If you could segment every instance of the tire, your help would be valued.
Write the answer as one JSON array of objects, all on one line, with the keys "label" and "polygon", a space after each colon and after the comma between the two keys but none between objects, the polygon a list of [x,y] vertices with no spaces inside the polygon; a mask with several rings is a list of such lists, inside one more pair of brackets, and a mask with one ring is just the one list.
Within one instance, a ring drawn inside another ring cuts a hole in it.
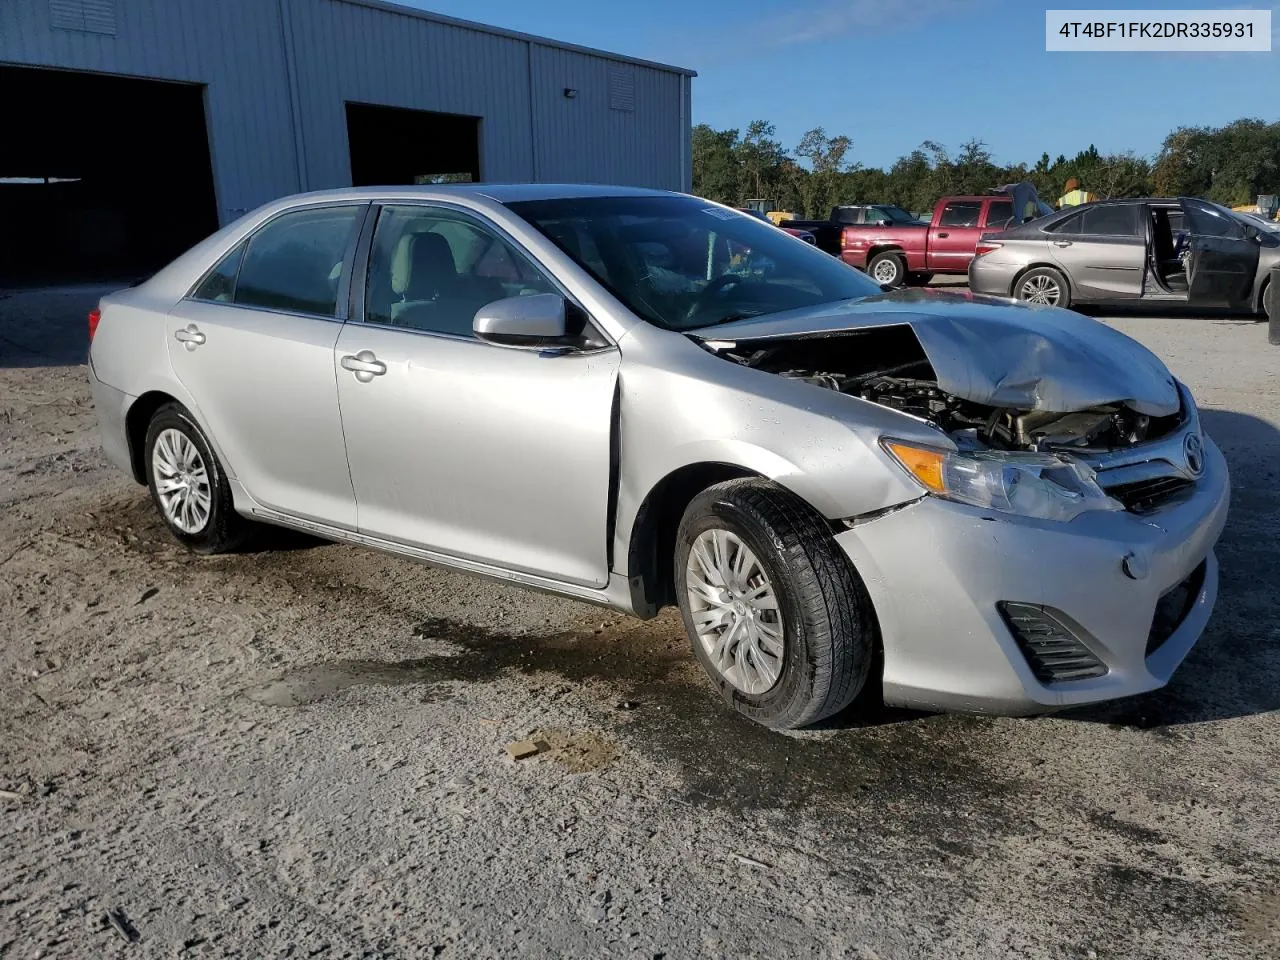
[{"label": "tire", "polygon": [[[1028,303],[1065,308],[1069,308],[1071,303],[1070,287],[1062,273],[1052,267],[1036,267],[1023,274],[1015,281],[1012,292],[1015,299]],[[1036,299],[1037,289],[1043,292],[1044,299]],[[1056,295],[1050,292],[1056,288]]]},{"label": "tire", "polygon": [[1269,279],[1262,292],[1261,300],[1263,316],[1270,320],[1275,318],[1280,307],[1280,289]]},{"label": "tire", "polygon": [[[867,681],[875,650],[875,617],[864,585],[831,535],[826,523],[795,495],[768,481],[751,477],[714,485],[692,499],[677,531],[674,580],[682,617],[695,655],[723,697],[738,712],[772,729],[791,729],[813,724],[842,710],[857,698]],[[729,590],[723,591],[709,571],[730,567]],[[733,560],[744,560],[742,546],[754,557],[741,568],[744,575],[734,583]],[[726,637],[721,665],[717,664],[716,648]],[[768,595],[761,596],[761,585],[772,593],[775,608],[769,609]],[[711,600],[705,591],[719,591],[719,599]],[[725,551],[716,557],[717,538]]]},{"label": "tire", "polygon": [[903,285],[906,279],[906,262],[900,254],[890,251],[886,251],[873,256],[867,265],[867,273],[878,283],[895,288]]},{"label": "tire", "polygon": [[[208,555],[232,551],[243,543],[249,534],[250,524],[235,512],[230,488],[223,470],[202,431],[186,409],[176,402],[158,408],[148,426],[144,447],[147,486],[158,511],[173,536],[195,553]],[[161,493],[158,485],[179,478],[191,495],[184,496],[181,491]]]},{"label": "tire", "polygon": [[922,287],[927,285],[932,281],[934,274],[923,272],[912,272],[907,275],[906,285],[911,286]]}]

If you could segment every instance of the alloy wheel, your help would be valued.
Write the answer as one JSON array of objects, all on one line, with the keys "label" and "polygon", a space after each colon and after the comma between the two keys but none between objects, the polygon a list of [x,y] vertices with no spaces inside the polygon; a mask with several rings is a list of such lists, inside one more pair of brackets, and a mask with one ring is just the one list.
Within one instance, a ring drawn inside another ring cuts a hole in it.
[{"label": "alloy wheel", "polygon": [[1046,274],[1038,274],[1024,280],[1020,290],[1021,299],[1029,303],[1043,305],[1055,305],[1061,300],[1061,289],[1059,283],[1052,277]]},{"label": "alloy wheel", "polygon": [[713,528],[700,533],[691,546],[686,567],[686,589],[697,638],[715,669],[735,688],[749,695],[761,695],[776,686],[784,663],[784,630],[774,589],[758,558],[736,534],[722,528]]},{"label": "alloy wheel", "polygon": [[155,487],[164,515],[172,525],[187,534],[199,534],[208,523],[212,508],[212,493],[207,468],[199,450],[188,436],[180,430],[169,428],[157,435],[152,454],[152,465]]}]

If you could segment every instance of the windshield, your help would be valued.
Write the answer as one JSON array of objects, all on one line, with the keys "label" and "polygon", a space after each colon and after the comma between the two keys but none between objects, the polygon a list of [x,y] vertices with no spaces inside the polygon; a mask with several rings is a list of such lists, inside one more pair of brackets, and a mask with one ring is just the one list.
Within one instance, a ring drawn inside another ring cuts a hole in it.
[{"label": "windshield", "polygon": [[723,323],[801,307],[877,294],[881,287],[851,266],[749,215],[684,196],[568,198],[510,203],[508,207],[539,230],[641,318],[666,329],[683,330]]},{"label": "windshield", "polygon": [[920,222],[912,214],[895,205],[878,205],[870,209],[873,219],[887,219],[893,223],[914,224]]}]

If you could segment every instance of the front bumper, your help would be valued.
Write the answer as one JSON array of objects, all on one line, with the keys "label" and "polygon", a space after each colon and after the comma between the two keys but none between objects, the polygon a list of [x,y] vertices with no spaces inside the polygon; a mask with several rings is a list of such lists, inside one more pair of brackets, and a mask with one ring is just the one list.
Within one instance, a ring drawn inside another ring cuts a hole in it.
[{"label": "front bumper", "polygon": [[[1034,713],[1148,692],[1165,685],[1203,632],[1217,595],[1218,567],[1212,550],[1225,524],[1229,501],[1229,473],[1219,449],[1205,438],[1205,472],[1190,492],[1153,513],[1093,512],[1064,523],[1019,518],[928,497],[839,534],[836,539],[862,575],[878,615],[884,646],[884,697],[890,705],[1013,715]],[[1107,668],[1106,675],[1056,684],[1039,681],[996,606],[1003,601],[1048,607]],[[1173,632],[1148,656],[1147,645],[1158,603],[1163,595],[1194,573],[1203,562],[1205,569],[1198,594]],[[1130,568],[1147,571],[1140,580],[1126,574],[1122,561],[1131,553],[1140,560]]]}]

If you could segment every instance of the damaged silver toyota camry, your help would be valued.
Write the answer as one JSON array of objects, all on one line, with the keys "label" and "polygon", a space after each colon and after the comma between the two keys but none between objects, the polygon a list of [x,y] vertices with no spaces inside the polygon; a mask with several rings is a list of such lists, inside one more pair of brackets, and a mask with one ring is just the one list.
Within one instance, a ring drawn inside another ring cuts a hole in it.
[{"label": "damaged silver toyota camry", "polygon": [[865,694],[906,706],[1020,714],[1138,694],[1165,684],[1201,634],[1214,604],[1218,573],[1212,549],[1225,521],[1230,489],[1224,458],[1202,431],[1193,398],[1156,357],[1131,339],[1076,313],[932,291],[883,292],[866,276],[766,223],[695,197],[626,188],[482,185],[444,188],[365,188],[296,196],[268,205],[220,231],[138,286],[105,297],[90,317],[90,373],[106,453],[145,485],[173,535],[198,553],[235,549],[259,522],[280,525],[647,616],[678,603],[695,655],[732,707],[767,726],[791,728],[824,719]]}]

